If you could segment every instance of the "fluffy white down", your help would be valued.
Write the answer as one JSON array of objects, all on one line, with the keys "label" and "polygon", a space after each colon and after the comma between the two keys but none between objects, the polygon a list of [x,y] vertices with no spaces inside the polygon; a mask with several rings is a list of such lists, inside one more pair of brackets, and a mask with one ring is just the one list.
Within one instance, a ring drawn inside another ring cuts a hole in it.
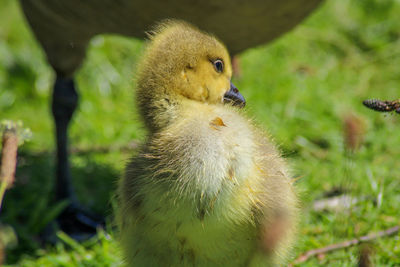
[{"label": "fluffy white down", "polygon": [[[149,145],[154,153],[144,153],[138,156],[153,160],[154,163],[138,174],[134,183],[136,196],[141,199],[141,206],[131,214],[131,218],[125,218],[124,229],[125,242],[130,244],[124,247],[135,248],[127,253],[132,266],[249,266],[257,256],[256,248],[257,228],[254,224],[252,212],[254,205],[251,187],[258,188],[262,180],[254,177],[257,172],[255,135],[252,131],[253,126],[232,108],[220,106],[208,106],[205,112],[204,105],[190,100],[191,108],[184,108],[179,120],[173,123],[163,131],[152,137]],[[202,105],[202,112],[197,112],[196,105]],[[242,197],[244,189],[249,191]],[[130,168],[136,168],[132,163]]]}]

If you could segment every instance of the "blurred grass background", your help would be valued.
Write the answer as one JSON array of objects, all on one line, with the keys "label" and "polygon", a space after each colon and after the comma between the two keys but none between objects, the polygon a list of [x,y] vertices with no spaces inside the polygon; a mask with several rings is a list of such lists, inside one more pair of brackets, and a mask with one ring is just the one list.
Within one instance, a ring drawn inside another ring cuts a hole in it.
[{"label": "blurred grass background", "polygon": [[[328,0],[311,16],[294,30],[268,45],[248,50],[240,55],[242,76],[233,81],[246,98],[248,114],[272,134],[290,163],[301,194],[303,214],[298,243],[292,257],[307,250],[342,241],[400,224],[400,137],[400,116],[396,114],[382,114],[366,109],[360,102],[369,98],[392,100],[400,97],[400,2],[393,0]],[[54,155],[53,131],[49,105],[54,74],[46,62],[43,54],[28,27],[15,0],[2,0],[0,4],[0,119],[22,120],[33,132],[33,139],[23,146],[20,153],[15,187],[7,193],[0,219],[1,224],[11,226],[17,237],[7,248],[6,266],[116,266],[121,262],[115,232],[111,229],[82,244],[78,244],[61,233],[56,246],[42,245],[39,238],[40,234],[60,210],[60,205],[52,202]],[[71,126],[71,142],[73,147],[90,148],[101,146],[117,147],[126,145],[133,140],[142,141],[144,133],[134,108],[135,65],[143,49],[143,42],[118,36],[98,36],[92,40],[85,63],[76,75],[81,97],[79,109]],[[130,153],[113,151],[108,153],[85,152],[72,155],[74,183],[81,201],[94,210],[107,216],[112,220],[112,198],[117,180]],[[398,235],[381,239],[370,244],[373,249],[372,260],[376,266],[400,266],[400,239]],[[308,261],[300,266],[356,266],[358,247],[348,249],[336,251]],[[311,206],[315,200],[323,198],[333,192],[344,192],[361,200],[349,208],[333,211],[314,211]],[[356,139],[362,143],[351,153],[345,143],[346,123],[355,126]]]}]

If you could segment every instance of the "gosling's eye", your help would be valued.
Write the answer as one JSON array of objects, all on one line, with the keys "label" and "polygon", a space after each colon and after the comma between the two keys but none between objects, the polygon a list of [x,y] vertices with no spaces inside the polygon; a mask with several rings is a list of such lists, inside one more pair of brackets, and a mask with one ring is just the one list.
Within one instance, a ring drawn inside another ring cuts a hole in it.
[{"label": "gosling's eye", "polygon": [[222,60],[218,59],[219,60],[215,60],[213,63],[215,69],[218,73],[222,73],[224,68],[224,65]]}]

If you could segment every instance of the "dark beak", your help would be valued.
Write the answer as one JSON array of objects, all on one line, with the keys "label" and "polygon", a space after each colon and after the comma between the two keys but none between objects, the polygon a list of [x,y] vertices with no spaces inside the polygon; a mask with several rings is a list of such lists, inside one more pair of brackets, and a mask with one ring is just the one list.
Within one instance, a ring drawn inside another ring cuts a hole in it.
[{"label": "dark beak", "polygon": [[235,106],[242,108],[245,106],[246,102],[242,94],[241,95],[239,91],[232,83],[231,81],[229,91],[226,92],[223,98],[223,102],[225,103],[229,103]]}]

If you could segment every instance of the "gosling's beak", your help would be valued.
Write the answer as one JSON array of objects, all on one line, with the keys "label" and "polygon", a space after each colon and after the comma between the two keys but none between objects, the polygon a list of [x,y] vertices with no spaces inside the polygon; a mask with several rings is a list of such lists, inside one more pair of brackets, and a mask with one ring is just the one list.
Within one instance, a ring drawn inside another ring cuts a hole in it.
[{"label": "gosling's beak", "polygon": [[241,95],[239,91],[232,83],[231,81],[229,91],[226,92],[223,98],[223,102],[225,103],[229,103],[235,106],[242,108],[245,106],[246,102],[242,94]]}]

